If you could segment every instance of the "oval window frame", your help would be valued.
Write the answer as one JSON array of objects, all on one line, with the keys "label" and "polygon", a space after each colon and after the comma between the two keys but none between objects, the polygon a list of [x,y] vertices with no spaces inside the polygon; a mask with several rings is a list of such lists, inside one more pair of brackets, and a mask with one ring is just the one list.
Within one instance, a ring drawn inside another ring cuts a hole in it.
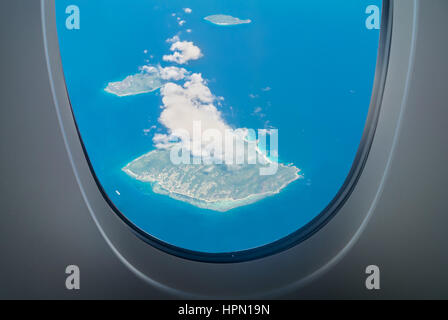
[{"label": "oval window frame", "polygon": [[338,213],[352,193],[362,172],[370,152],[377,126],[388,68],[391,36],[393,4],[392,0],[383,0],[379,46],[372,96],[366,122],[360,144],[350,171],[338,192],[324,210],[304,226],[291,234],[276,241],[253,249],[226,253],[209,253],[190,250],[172,245],[153,236],[138,227],[117,208],[103,187],[93,167],[79,129],[63,73],[65,90],[69,102],[72,119],[75,125],[78,138],[80,143],[91,174],[99,191],[108,205],[139,239],[157,249],[173,256],[197,262],[216,263],[222,264],[247,262],[264,258],[283,252],[298,245],[318,232]]},{"label": "oval window frame", "polygon": [[[244,263],[213,264],[194,261],[176,257],[148,245],[129,231],[129,227],[114,213],[99,191],[88,166],[74,125],[64,81],[56,29],[54,0],[41,0],[42,33],[44,40],[44,50],[55,115],[59,123],[68,158],[87,210],[101,235],[111,250],[124,266],[146,284],[174,297],[193,298],[271,298],[294,291],[318,278],[346,257],[363,235],[372,217],[378,210],[391,168],[408,100],[413,73],[419,29],[420,0],[390,2],[390,19],[388,23],[389,34],[388,69],[381,109],[373,143],[364,169],[351,195],[341,209],[326,225],[324,230],[315,234],[300,244],[278,254]],[[348,259],[347,264],[353,263],[353,259]]]}]

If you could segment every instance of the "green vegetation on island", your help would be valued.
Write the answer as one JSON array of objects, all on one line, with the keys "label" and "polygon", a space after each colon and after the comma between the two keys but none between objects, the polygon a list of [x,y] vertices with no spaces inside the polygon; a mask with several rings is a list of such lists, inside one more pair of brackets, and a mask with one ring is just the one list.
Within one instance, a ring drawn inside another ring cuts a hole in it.
[{"label": "green vegetation on island", "polygon": [[299,169],[291,165],[278,164],[278,169],[274,175],[260,175],[260,168],[264,165],[256,164],[231,165],[221,164],[185,164],[173,165],[170,158],[170,149],[159,149],[146,154],[128,164],[123,170],[130,176],[140,181],[150,183],[155,193],[166,195],[174,199],[186,202],[200,208],[223,212],[242,206],[248,205],[270,196],[277,194],[292,182],[300,178]]}]

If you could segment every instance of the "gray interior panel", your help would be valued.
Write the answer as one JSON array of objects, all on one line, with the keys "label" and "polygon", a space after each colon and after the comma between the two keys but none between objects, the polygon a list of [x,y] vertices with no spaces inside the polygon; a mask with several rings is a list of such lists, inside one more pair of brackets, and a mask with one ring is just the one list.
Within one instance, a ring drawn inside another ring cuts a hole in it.
[{"label": "gray interior panel", "polygon": [[[448,1],[393,0],[390,53],[377,127],[368,158],[353,192],[335,217],[320,231],[302,243],[282,253],[248,262],[231,264],[202,263],[178,258],[151,247],[136,236],[114,213],[98,190],[85,158],[70,111],[56,39],[54,19],[54,1],[9,0],[0,2],[1,54],[0,93],[0,217],[0,299],[20,298],[31,299],[59,298],[70,299],[219,297],[240,298],[359,298],[374,299],[397,298],[448,298],[448,257],[446,229],[448,219],[445,201],[448,193],[447,103],[448,45],[446,40]],[[65,267],[73,264],[80,266],[82,277],[82,290],[69,292],[65,287]],[[371,291],[365,289],[365,267],[376,264],[381,270],[381,290]]]}]

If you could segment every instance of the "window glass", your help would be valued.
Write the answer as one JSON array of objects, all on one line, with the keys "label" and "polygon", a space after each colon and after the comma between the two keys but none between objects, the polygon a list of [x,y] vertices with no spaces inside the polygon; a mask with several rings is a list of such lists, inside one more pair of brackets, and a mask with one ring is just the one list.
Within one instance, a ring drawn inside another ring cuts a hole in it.
[{"label": "window glass", "polygon": [[208,254],[236,252],[263,247],[300,232],[321,215],[338,194],[349,176],[361,143],[371,102],[378,52],[382,0],[337,1],[185,0],[57,0],[56,4],[57,26],[64,73],[75,120],[93,172],[108,201],[125,221],[150,241],[173,248]]}]

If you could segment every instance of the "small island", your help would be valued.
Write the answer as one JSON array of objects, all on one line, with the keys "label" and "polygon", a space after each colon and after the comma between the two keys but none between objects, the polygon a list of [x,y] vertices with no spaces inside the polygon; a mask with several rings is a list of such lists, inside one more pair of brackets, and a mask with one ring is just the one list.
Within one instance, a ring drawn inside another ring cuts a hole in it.
[{"label": "small island", "polygon": [[219,14],[217,15],[213,15],[205,17],[204,20],[208,21],[216,25],[223,26],[228,26],[244,24],[248,24],[252,23],[252,20],[248,19],[246,20],[242,20],[238,18],[227,15]]},{"label": "small island", "polygon": [[178,81],[184,79],[189,72],[183,68],[173,67],[174,66],[164,68],[159,65],[157,66],[151,65],[147,65],[140,68],[140,73],[128,76],[124,80],[115,82],[110,82],[104,90],[109,93],[113,94],[120,97],[136,95],[152,92],[159,89],[168,82],[173,81]]},{"label": "small island", "polygon": [[296,166],[279,164],[277,172],[273,175],[267,176],[260,175],[261,164],[251,165],[199,164],[201,165],[187,164],[173,165],[170,159],[170,149],[158,149],[144,155],[125,166],[122,170],[131,177],[142,182],[147,182],[151,185],[153,192],[168,196],[174,199],[185,202],[200,208],[223,212],[239,207],[251,204],[270,196],[276,195],[291,183],[301,178],[300,171]]}]

